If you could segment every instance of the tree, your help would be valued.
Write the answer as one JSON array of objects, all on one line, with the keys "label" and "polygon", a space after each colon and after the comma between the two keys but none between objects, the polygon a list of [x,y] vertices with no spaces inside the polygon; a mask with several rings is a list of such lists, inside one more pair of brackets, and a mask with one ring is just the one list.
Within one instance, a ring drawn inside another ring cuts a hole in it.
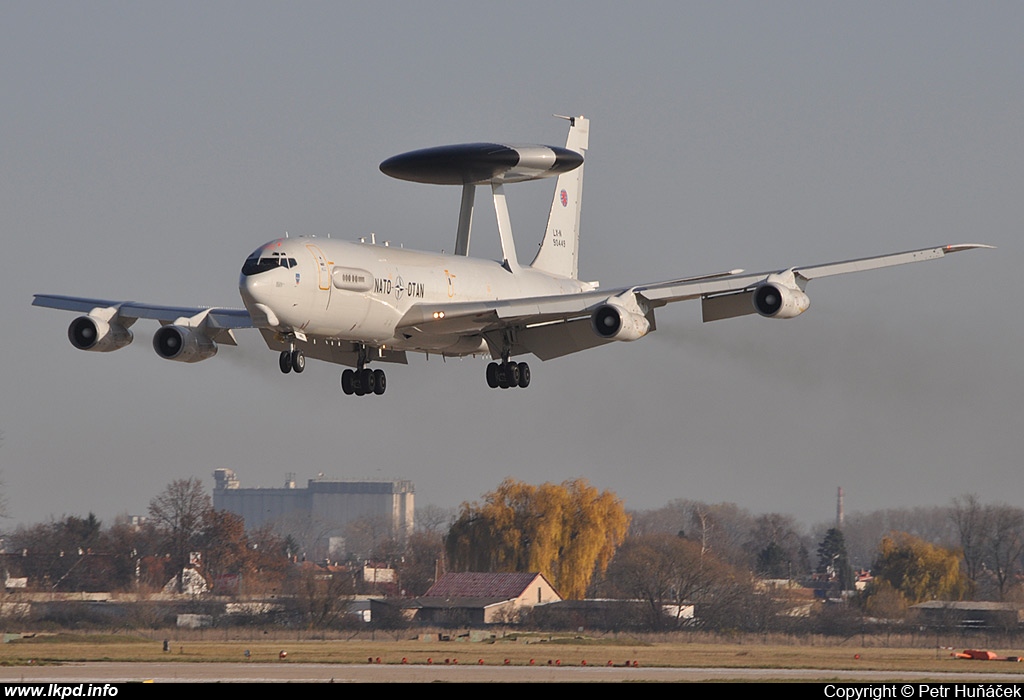
[{"label": "tree", "polygon": [[852,566],[856,568],[869,568],[876,557],[878,544],[889,532],[904,532],[941,546],[953,546],[957,544],[956,529],[949,516],[949,507],[928,506],[924,507],[881,509],[868,512],[847,514],[842,529],[847,552]]},{"label": "tree", "polygon": [[280,592],[289,571],[292,567],[292,557],[294,553],[290,548],[285,538],[280,537],[269,524],[248,533],[248,542],[250,550],[249,577],[243,584],[246,593],[267,595]]},{"label": "tree", "polygon": [[132,522],[126,514],[116,517],[113,525],[105,532],[106,547],[114,556],[115,569],[111,589],[120,588],[138,593],[144,590],[155,589],[159,590],[168,580],[162,576],[163,567],[142,566],[143,562],[152,563],[154,559],[162,550],[162,537],[151,520],[141,523]]},{"label": "tree", "polygon": [[[5,518],[9,516],[8,507],[9,503],[7,497],[6,482],[3,476],[3,472],[0,470],[0,518]],[[2,431],[0,431],[0,443],[2,443],[4,436]]]},{"label": "tree", "polygon": [[297,604],[310,629],[336,626],[344,617],[355,590],[351,574],[337,567],[321,567],[311,562],[305,562],[293,571],[291,585]]},{"label": "tree", "polygon": [[753,556],[753,569],[761,576],[772,578],[789,578],[806,574],[810,569],[807,559],[807,552],[796,521],[792,516],[775,513],[770,513],[755,517],[746,548]]},{"label": "tree", "polygon": [[831,579],[837,581],[841,590],[852,590],[854,586],[853,575],[846,549],[842,531],[837,528],[830,528],[818,548],[818,573],[830,575]]},{"label": "tree", "polygon": [[431,504],[421,507],[417,506],[415,517],[415,531],[437,534],[442,536],[450,527],[457,517],[457,511],[452,508],[444,508]]},{"label": "tree", "polygon": [[149,502],[149,514],[157,528],[163,533],[165,550],[169,553],[176,575],[176,588],[179,593],[183,592],[183,577],[185,568],[190,564],[190,553],[196,549],[212,508],[211,498],[203,489],[201,480],[196,478],[175,480]]},{"label": "tree", "polygon": [[1020,570],[1021,559],[1024,554],[1024,510],[1005,504],[983,505],[976,495],[970,494],[953,499],[948,518],[956,528],[965,572],[973,586],[975,595],[982,597],[993,596],[1005,601]]},{"label": "tree", "polygon": [[459,517],[446,536],[446,546],[453,571],[540,572],[551,582],[565,598],[582,598],[595,573],[603,573],[626,535],[629,519],[621,501],[611,491],[600,492],[582,479],[567,481],[559,485],[548,483],[534,486],[507,478],[495,491],[485,494],[483,504],[462,504]]},{"label": "tree", "polygon": [[216,589],[219,580],[224,581],[223,577],[247,573],[250,567],[250,551],[243,518],[237,514],[224,510],[216,510],[211,508],[204,520],[203,529],[199,538],[199,545],[203,554],[202,565],[204,573],[208,575]]},{"label": "tree", "polygon": [[312,560],[321,561],[330,557],[330,544],[333,537],[343,537],[343,528],[336,522],[310,513],[295,510],[276,520],[273,524],[274,531],[289,542],[289,552],[300,561]]},{"label": "tree", "polygon": [[[626,539],[608,569],[606,580],[611,587],[611,595],[644,601],[647,611],[649,625],[655,629],[679,626],[678,615],[682,605],[695,603],[710,604],[719,588],[725,591],[738,573],[709,552],[702,551],[700,542],[665,533],[655,533]],[[666,615],[665,610],[676,611],[676,617]]]},{"label": "tree", "polygon": [[757,593],[748,570],[723,561],[710,551],[703,551],[700,542],[665,533],[655,533],[627,538],[610,565],[601,590],[602,595],[642,601],[646,614],[646,626],[655,629],[675,628],[683,623],[682,613],[687,605],[694,605],[697,624],[707,629],[765,631],[772,625],[781,606],[769,596]]},{"label": "tree", "polygon": [[416,531],[406,540],[404,555],[397,564],[400,586],[403,595],[414,596],[423,595],[444,571],[444,539],[439,533],[424,531]]},{"label": "tree", "polygon": [[50,590],[73,591],[92,591],[110,589],[115,567],[113,559],[102,536],[102,524],[91,512],[88,517],[68,516],[29,527],[19,526],[10,537],[8,544],[11,550],[24,553],[18,560],[18,569],[36,585]]},{"label": "tree", "polygon": [[367,515],[347,522],[342,530],[347,554],[358,559],[363,559],[380,557],[382,548],[389,546],[393,547],[395,538],[399,533],[394,532],[389,518],[382,515]]},{"label": "tree", "polygon": [[969,582],[961,570],[959,554],[955,551],[932,544],[906,533],[895,533],[883,538],[879,546],[877,559],[873,567],[874,580],[867,596],[869,600],[889,587],[900,595],[908,606],[929,600],[962,600],[969,588]]},{"label": "tree", "polygon": [[950,517],[957,529],[966,575],[974,585],[978,584],[981,573],[984,569],[986,544],[989,538],[989,520],[987,510],[980,502],[976,495],[970,494],[953,499]]},{"label": "tree", "polygon": [[1000,600],[1005,598],[1010,584],[1018,570],[1021,557],[1024,552],[1024,510],[1004,504],[997,504],[988,507],[987,519],[989,528],[986,550],[986,561],[996,581]]}]

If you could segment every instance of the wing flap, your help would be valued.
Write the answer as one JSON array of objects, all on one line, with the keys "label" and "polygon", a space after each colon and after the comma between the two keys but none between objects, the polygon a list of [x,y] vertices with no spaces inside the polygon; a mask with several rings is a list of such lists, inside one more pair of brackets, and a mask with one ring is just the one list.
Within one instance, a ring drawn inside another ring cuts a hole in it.
[{"label": "wing flap", "polygon": [[727,319],[755,313],[752,297],[753,291],[744,291],[736,293],[707,297],[702,297],[702,318],[703,322]]},{"label": "wing flap", "polygon": [[477,334],[490,330],[519,325],[532,325],[570,319],[589,313],[592,308],[608,297],[609,291],[556,296],[436,305],[418,304],[409,309],[397,325],[396,330],[405,333],[421,333],[429,335],[460,334]]},{"label": "wing flap", "polygon": [[592,329],[589,317],[566,322],[527,327],[518,332],[516,338],[516,347],[524,352],[530,352],[543,361],[552,359],[613,342],[611,339],[598,336]]}]

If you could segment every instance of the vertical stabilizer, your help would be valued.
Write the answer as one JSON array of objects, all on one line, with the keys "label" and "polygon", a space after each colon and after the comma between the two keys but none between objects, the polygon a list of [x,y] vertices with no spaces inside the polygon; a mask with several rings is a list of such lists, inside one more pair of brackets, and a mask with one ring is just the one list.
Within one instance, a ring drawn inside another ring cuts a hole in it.
[{"label": "vertical stabilizer", "polygon": [[[531,265],[535,269],[555,275],[578,279],[579,232],[581,209],[584,164],[573,170],[562,174],[557,179],[546,228],[540,249]],[[589,119],[579,116],[568,118],[570,126],[565,148],[579,153],[585,157],[589,142]]]}]

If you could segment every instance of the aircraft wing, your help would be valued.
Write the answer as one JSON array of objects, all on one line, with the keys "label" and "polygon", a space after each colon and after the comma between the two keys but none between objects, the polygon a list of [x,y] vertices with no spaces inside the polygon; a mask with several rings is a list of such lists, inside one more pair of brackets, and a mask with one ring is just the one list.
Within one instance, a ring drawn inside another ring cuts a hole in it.
[{"label": "aircraft wing", "polygon": [[693,284],[685,280],[681,283],[663,282],[640,285],[632,289],[659,306],[674,301],[697,298],[708,295],[742,291],[766,281],[769,276],[792,272],[801,288],[810,280],[847,273],[870,270],[942,258],[950,253],[977,248],[993,248],[983,244],[957,244],[822,264],[789,268],[784,270],[748,274]]},{"label": "aircraft wing", "polygon": [[117,301],[57,295],[36,294],[33,301],[34,306],[88,313],[98,308],[107,309],[116,309],[117,314],[122,321],[141,319],[157,320],[163,323],[173,323],[182,318],[192,318],[205,314],[209,324],[215,328],[226,329],[254,328],[254,325],[248,311],[244,309],[213,307],[182,307],[147,304],[130,301]]},{"label": "aircraft wing", "polygon": [[[652,309],[677,301],[701,299],[704,322],[762,312],[754,304],[755,291],[769,284],[780,289],[783,299],[797,299],[795,311],[761,315],[785,318],[797,315],[807,308],[808,301],[803,291],[810,280],[843,274],[938,259],[948,254],[978,248],[992,248],[983,244],[957,244],[829,263],[753,273],[740,270],[576,294],[438,305],[419,304],[411,308],[399,323],[397,330],[408,334],[441,335],[482,335],[495,347],[500,345],[504,334],[513,335],[513,353],[530,352],[545,360],[617,340],[632,340],[655,328]],[[634,337],[602,337],[591,328],[591,316],[609,304],[647,320],[649,326]]]}]

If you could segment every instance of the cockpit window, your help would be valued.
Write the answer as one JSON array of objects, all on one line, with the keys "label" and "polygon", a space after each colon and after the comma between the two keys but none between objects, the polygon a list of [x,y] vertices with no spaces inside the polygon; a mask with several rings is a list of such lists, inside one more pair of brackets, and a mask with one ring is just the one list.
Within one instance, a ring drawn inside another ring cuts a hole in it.
[{"label": "cockpit window", "polygon": [[269,255],[261,256],[258,252],[251,255],[245,262],[242,269],[242,275],[249,276],[257,274],[280,267],[291,268],[297,266],[297,261],[293,258],[287,257],[284,253],[276,252]]}]

